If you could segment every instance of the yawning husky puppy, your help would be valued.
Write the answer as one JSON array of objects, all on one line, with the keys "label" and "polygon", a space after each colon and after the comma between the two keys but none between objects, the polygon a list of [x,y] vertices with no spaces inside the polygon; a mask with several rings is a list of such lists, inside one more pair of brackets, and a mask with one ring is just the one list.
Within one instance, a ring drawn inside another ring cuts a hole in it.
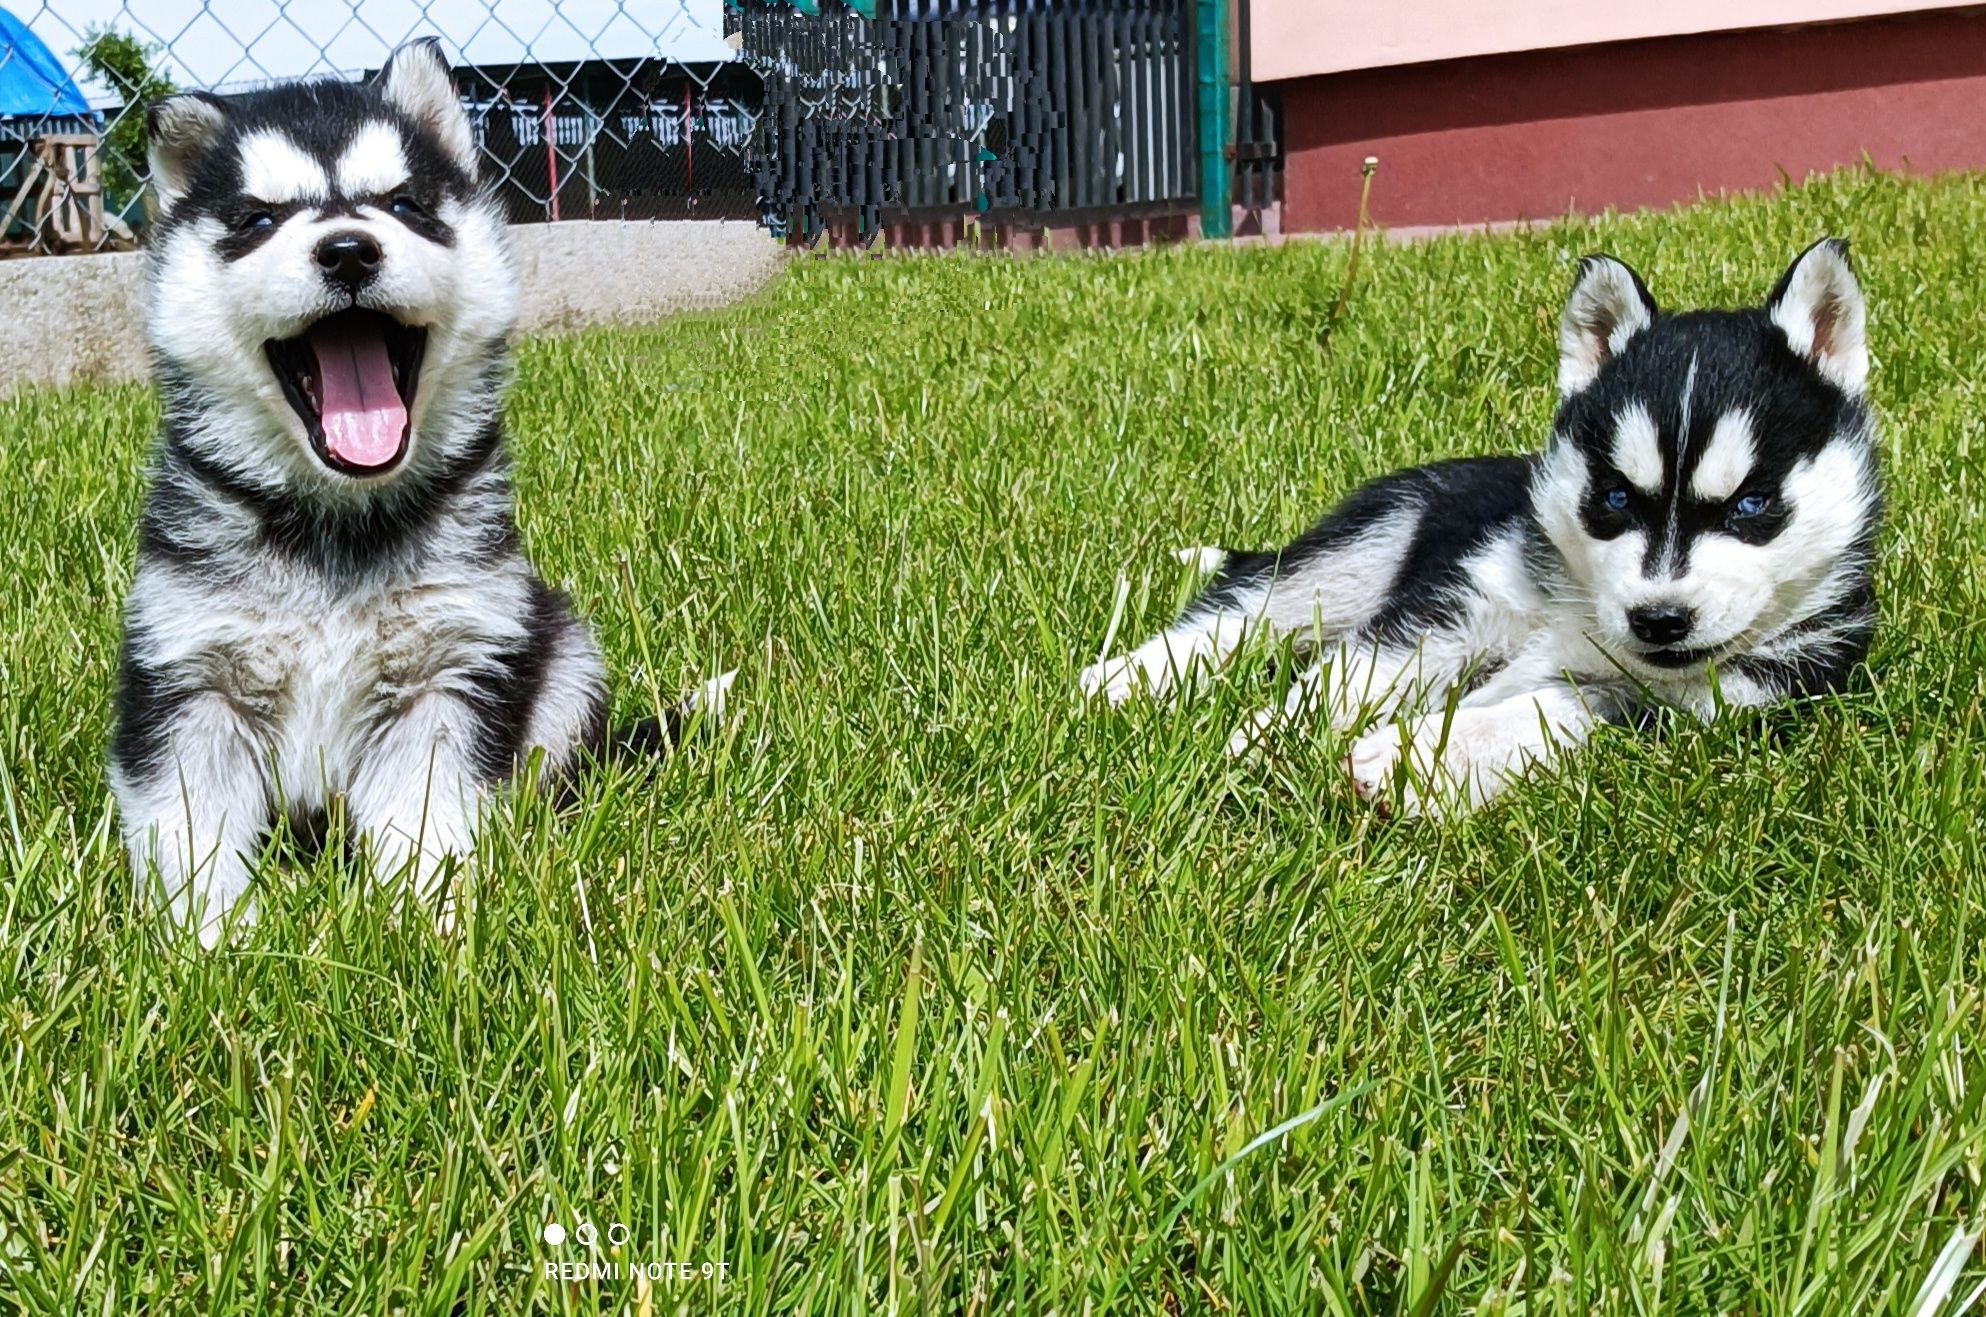
[{"label": "yawning husky puppy", "polygon": [[314,818],[337,793],[384,876],[406,871],[427,895],[450,857],[467,856],[484,802],[534,750],[553,779],[603,736],[606,701],[602,659],[586,627],[521,555],[498,413],[519,294],[499,208],[478,185],[472,129],[435,43],[403,46],[371,84],[301,83],[224,100],[196,94],[166,98],[149,115],[152,175],[163,207],[151,239],[146,320],[164,406],[130,595],[109,770],[133,867],[211,942],[250,878],[249,860],[278,811]]},{"label": "yawning husky puppy", "polygon": [[1557,417],[1542,455],[1451,460],[1391,475],[1360,488],[1308,533],[1280,552],[1211,554],[1219,574],[1175,625],[1129,654],[1097,663],[1082,674],[1083,691],[1118,703],[1229,659],[1252,633],[1286,636],[1311,656],[1282,706],[1262,711],[1233,735],[1231,752],[1247,751],[1283,721],[1317,708],[1341,731],[1359,732],[1347,760],[1357,791],[1417,812],[1481,803],[1529,766],[1581,741],[1598,720],[1627,721],[1660,704],[1708,717],[1722,705],[1751,706],[1838,688],[1866,651],[1876,614],[1870,567],[1880,512],[1875,421],[1867,401],[1863,299],[1840,240],[1823,240],[1799,256],[1758,309],[1663,314],[1636,273],[1605,255],[1585,259],[1561,320]]}]

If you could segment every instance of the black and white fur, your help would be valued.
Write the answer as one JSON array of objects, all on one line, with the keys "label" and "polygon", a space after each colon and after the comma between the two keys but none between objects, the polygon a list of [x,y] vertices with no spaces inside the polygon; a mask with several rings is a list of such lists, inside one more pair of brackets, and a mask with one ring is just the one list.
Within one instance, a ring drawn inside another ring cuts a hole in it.
[{"label": "black and white fur", "polygon": [[[534,752],[553,781],[604,736],[607,687],[601,655],[586,626],[520,553],[499,412],[519,294],[500,211],[478,183],[471,127],[435,43],[403,46],[370,84],[297,83],[226,100],[191,94],[166,99],[149,114],[152,174],[163,206],[151,239],[145,316],[164,408],[127,609],[109,772],[134,873],[211,944],[251,880],[251,858],[278,814],[314,819],[339,795],[382,876],[404,875],[431,897],[451,857],[465,859],[490,796]],[[341,465],[323,413],[324,360],[295,353],[335,317],[389,346],[404,423],[399,446]],[[727,677],[706,688],[704,699],[721,698]]]},{"label": "black and white fur", "polygon": [[1386,476],[1360,488],[1304,536],[1280,552],[1217,554],[1218,575],[1175,624],[1129,654],[1099,662],[1082,673],[1082,690],[1117,704],[1225,662],[1254,634],[1289,638],[1309,659],[1281,706],[1262,711],[1235,733],[1229,751],[1245,753],[1281,723],[1315,710],[1355,738],[1347,762],[1358,793],[1423,813],[1480,804],[1529,767],[1581,742],[1598,721],[1627,721],[1664,704],[1699,715],[1838,689],[1866,652],[1877,613],[1870,572],[1881,504],[1861,292],[1839,240],[1824,240],[1800,255],[1757,309],[1663,314],[1636,273],[1606,255],[1584,259],[1561,321],[1558,413],[1542,454],[1451,460]]}]

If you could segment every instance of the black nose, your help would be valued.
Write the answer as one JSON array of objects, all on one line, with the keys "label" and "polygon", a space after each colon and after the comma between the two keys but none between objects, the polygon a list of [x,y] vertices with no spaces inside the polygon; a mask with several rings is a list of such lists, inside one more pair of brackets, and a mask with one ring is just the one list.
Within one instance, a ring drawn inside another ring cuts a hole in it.
[{"label": "black nose", "polygon": [[1693,612],[1686,608],[1665,604],[1631,608],[1627,614],[1630,629],[1637,638],[1650,645],[1672,645],[1686,638],[1690,632],[1694,621]]},{"label": "black nose", "polygon": [[364,232],[348,231],[329,235],[315,247],[314,257],[325,277],[355,295],[362,287],[376,276],[384,256],[377,242]]}]

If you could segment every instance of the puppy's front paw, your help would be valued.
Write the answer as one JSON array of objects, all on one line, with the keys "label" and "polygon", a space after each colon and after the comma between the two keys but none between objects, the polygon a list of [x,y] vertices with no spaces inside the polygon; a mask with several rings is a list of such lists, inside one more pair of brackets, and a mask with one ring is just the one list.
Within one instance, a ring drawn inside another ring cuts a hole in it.
[{"label": "puppy's front paw", "polygon": [[1147,691],[1149,686],[1147,675],[1139,664],[1130,656],[1120,656],[1097,662],[1083,669],[1078,680],[1079,689],[1085,701],[1094,701],[1100,696],[1111,708],[1120,707],[1136,696]]},{"label": "puppy's front paw", "polygon": [[1231,734],[1224,750],[1230,758],[1239,758],[1264,749],[1278,726],[1286,720],[1287,714],[1280,706],[1270,706],[1258,710],[1246,718]]},{"label": "puppy's front paw", "polygon": [[[1345,760],[1346,769],[1360,798],[1374,803],[1381,815],[1391,813],[1391,789],[1403,749],[1403,728],[1388,723],[1355,741]],[[1403,807],[1413,802],[1406,812],[1416,812],[1419,798],[1410,785],[1404,794]]]},{"label": "puppy's front paw", "polygon": [[[136,887],[141,896],[153,890],[164,898],[164,911],[170,923],[182,932],[191,931],[205,951],[221,948],[254,924],[257,912],[256,901],[248,894],[252,869],[246,856],[233,850],[218,850],[196,866],[186,858],[184,837],[170,837],[160,848],[140,848],[142,843],[133,843],[132,858]],[[155,865],[155,857],[165,862]]]},{"label": "puppy's front paw", "polygon": [[[1416,720],[1410,727],[1384,726],[1357,741],[1347,763],[1357,791],[1364,798],[1378,802],[1383,810],[1395,797],[1401,812],[1409,816],[1455,816],[1482,805],[1505,788],[1514,775],[1520,774],[1535,755],[1536,710],[1528,705],[1510,710],[1499,707],[1457,710],[1451,715],[1436,714]],[[1405,774],[1395,771],[1404,756]]]},{"label": "puppy's front paw", "polygon": [[253,901],[242,901],[231,909],[225,902],[210,902],[204,909],[195,931],[199,943],[203,950],[216,950],[234,939],[240,938],[257,920],[257,910]]},{"label": "puppy's front paw", "polygon": [[372,830],[367,839],[375,879],[384,885],[403,884],[411,897],[432,912],[437,933],[446,938],[455,930],[462,889],[474,861],[473,840],[466,835],[441,836],[432,828],[418,830],[384,827]]}]

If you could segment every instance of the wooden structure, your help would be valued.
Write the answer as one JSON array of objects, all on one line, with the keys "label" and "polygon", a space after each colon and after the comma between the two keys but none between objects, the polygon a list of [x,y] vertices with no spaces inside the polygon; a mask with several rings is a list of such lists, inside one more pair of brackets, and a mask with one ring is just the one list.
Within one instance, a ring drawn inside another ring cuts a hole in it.
[{"label": "wooden structure", "polygon": [[[28,144],[33,158],[0,218],[0,254],[91,252],[110,246],[135,247],[135,238],[125,222],[105,212],[99,159],[100,139],[92,133],[50,133],[35,138]],[[30,236],[20,241],[3,241],[19,219],[27,228]]]}]

